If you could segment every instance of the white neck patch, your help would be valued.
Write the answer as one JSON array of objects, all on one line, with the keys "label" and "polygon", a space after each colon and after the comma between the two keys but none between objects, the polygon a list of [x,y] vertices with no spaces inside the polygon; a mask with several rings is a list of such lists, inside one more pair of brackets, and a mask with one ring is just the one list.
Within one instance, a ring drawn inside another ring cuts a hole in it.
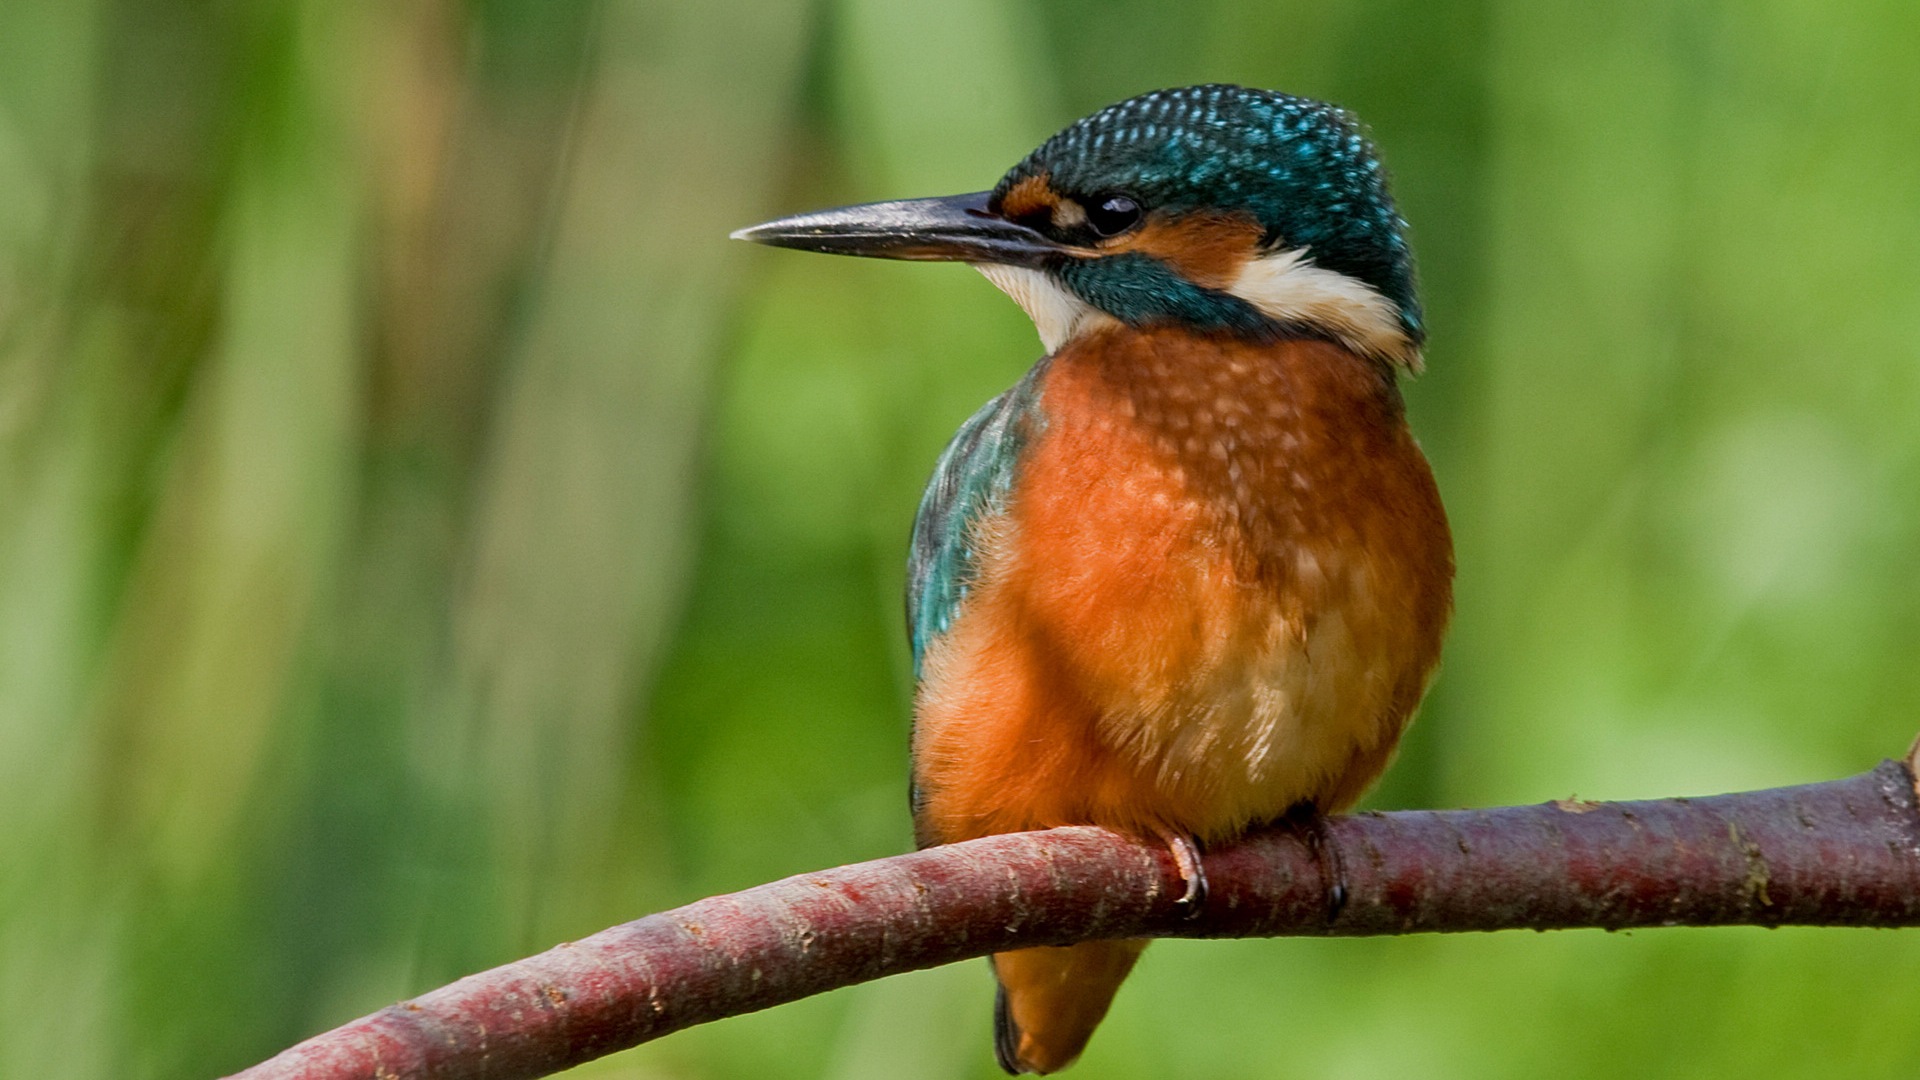
[{"label": "white neck patch", "polygon": [[1276,321],[1323,329],[1351,349],[1418,372],[1423,365],[1419,347],[1403,327],[1395,306],[1371,286],[1347,275],[1315,266],[1304,247],[1269,254],[1249,260],[1226,289]]},{"label": "white neck patch", "polygon": [[1081,334],[1100,326],[1114,324],[1116,320],[1062,287],[1040,270],[1001,264],[971,264],[993,284],[1017,302],[1033,322],[1045,349],[1050,355]]},{"label": "white neck patch", "polygon": [[[1372,287],[1357,279],[1314,265],[1305,247],[1276,252],[1249,260],[1225,290],[1278,322],[1321,329],[1354,351],[1418,372],[1422,366],[1421,351],[1402,325],[1396,307]],[[1033,322],[1049,355],[1087,331],[1117,324],[1117,320],[1064,288],[1040,270],[1001,264],[971,264],[993,284],[1017,302]]]}]

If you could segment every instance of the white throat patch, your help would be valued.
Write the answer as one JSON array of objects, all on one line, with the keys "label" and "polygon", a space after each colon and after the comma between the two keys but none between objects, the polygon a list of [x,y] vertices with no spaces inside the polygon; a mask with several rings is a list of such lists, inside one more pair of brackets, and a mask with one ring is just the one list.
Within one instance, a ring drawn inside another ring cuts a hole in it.
[{"label": "white throat patch", "polygon": [[1084,332],[1117,321],[1052,281],[1044,272],[1028,268],[998,264],[971,264],[993,284],[1017,302],[1033,322],[1045,349],[1050,355]]},{"label": "white throat patch", "polygon": [[1314,265],[1304,247],[1267,254],[1248,261],[1226,290],[1277,321],[1322,329],[1353,350],[1418,372],[1422,366],[1421,351],[1402,325],[1395,306],[1371,286],[1352,277]]},{"label": "white throat patch", "polygon": [[[1402,325],[1396,307],[1372,287],[1356,279],[1315,265],[1303,247],[1255,257],[1247,262],[1225,289],[1278,322],[1320,330],[1357,352],[1418,372],[1423,365],[1420,350]],[[1068,291],[1043,272],[1028,268],[997,264],[971,264],[1019,305],[1033,322],[1049,355],[1087,331],[1117,324],[1117,320]]]}]

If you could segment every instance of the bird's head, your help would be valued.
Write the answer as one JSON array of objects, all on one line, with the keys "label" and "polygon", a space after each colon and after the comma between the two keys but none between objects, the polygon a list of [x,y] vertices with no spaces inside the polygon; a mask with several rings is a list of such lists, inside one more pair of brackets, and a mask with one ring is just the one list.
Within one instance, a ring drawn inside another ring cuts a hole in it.
[{"label": "bird's head", "polygon": [[1423,332],[1404,223],[1393,206],[1375,150],[1347,113],[1321,102],[1237,86],[1209,85],[1145,93],[1076,121],[1025,157],[990,192],[855,206],[786,218],[739,231],[738,238],[807,250],[888,258],[968,262],[1022,304],[1051,351],[1094,326],[1175,324],[1202,332],[1264,337],[1321,337],[1395,366],[1418,367]]}]

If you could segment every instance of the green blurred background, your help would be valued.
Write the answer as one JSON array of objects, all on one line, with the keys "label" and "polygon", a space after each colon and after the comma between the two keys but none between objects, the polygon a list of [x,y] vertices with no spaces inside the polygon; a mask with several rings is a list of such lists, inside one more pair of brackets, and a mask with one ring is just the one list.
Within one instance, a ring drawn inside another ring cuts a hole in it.
[{"label": "green blurred background", "polygon": [[[816,0],[9,0],[0,6],[0,1077],[205,1078],[449,978],[702,895],[903,849],[907,664],[898,614],[906,531],[920,486],[949,431],[1039,353],[1021,313],[966,269],[835,260],[728,244],[727,230],[783,212],[862,200],[978,189],[1066,120],[1145,88],[1226,79],[1339,100],[1372,124],[1413,225],[1431,316],[1430,373],[1408,391],[1459,537],[1459,611],[1442,679],[1374,806],[1439,806],[1708,792],[1836,777],[1902,750],[1920,725],[1920,407],[1920,7],[1907,0],[1181,2]],[[1920,1072],[1920,934],[1734,931],[1163,944],[1148,953],[1076,1078],[1913,1076]],[[582,1070],[606,1078],[991,1077],[986,965],[969,962],[690,1031]]]}]

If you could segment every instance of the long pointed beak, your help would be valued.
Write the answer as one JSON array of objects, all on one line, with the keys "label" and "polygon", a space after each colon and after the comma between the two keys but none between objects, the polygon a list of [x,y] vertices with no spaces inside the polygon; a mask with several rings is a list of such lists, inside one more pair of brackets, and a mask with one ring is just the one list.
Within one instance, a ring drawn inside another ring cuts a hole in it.
[{"label": "long pointed beak", "polygon": [[1064,249],[1043,235],[987,210],[987,191],[961,195],[856,205],[779,219],[735,231],[731,238],[809,251],[882,258],[1038,266]]}]

